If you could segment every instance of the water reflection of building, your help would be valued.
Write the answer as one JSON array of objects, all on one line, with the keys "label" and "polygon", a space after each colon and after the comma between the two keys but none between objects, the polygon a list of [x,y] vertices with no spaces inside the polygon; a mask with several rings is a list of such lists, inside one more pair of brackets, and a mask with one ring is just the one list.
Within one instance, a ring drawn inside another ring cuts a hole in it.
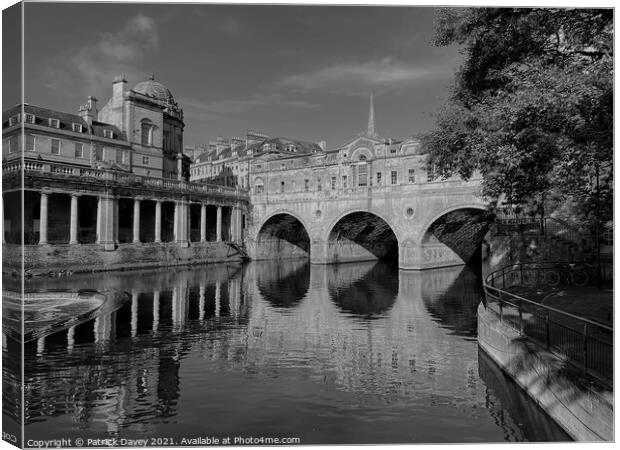
[{"label": "water reflection of building", "polygon": [[[453,274],[446,278],[445,272],[430,271],[416,274],[414,282],[419,289],[405,296],[399,289],[399,283],[383,282],[383,289],[376,289],[366,295],[378,297],[367,299],[367,304],[381,305],[385,297],[393,296],[394,304],[382,309],[369,321],[368,309],[357,314],[336,301],[330,294],[330,287],[345,291],[364,281],[364,276],[378,272],[371,263],[338,266],[338,273],[332,267],[312,266],[308,295],[284,314],[274,314],[274,305],[263,299],[257,285],[249,286],[253,306],[248,325],[248,354],[254,357],[245,362],[255,367],[307,364],[308,360],[320,360],[325,370],[316,377],[326,376],[333,377],[333,381],[349,390],[386,395],[400,393],[415,394],[414,372],[426,372],[437,384],[432,391],[438,396],[456,390],[463,393],[463,397],[472,397],[477,387],[475,381],[461,376],[463,372],[475,374],[476,365],[462,348],[463,342],[456,340],[450,345],[444,336],[450,332],[439,326],[428,327],[429,314],[421,298],[422,280],[431,279],[430,284],[439,284],[456,278],[461,268],[452,269]],[[407,284],[410,272],[400,272],[400,287]],[[305,360],[289,361],[282,355],[304,355]],[[383,386],[376,385],[376,379],[389,380]]]},{"label": "water reflection of building", "polygon": [[[26,367],[28,390],[25,405],[27,423],[44,420],[48,416],[72,414],[77,423],[93,422],[92,429],[110,433],[176,414],[182,390],[180,372],[189,353],[199,357],[199,361],[217,361],[218,370],[241,370],[253,373],[280,368],[304,367],[308,377],[319,383],[329,383],[350,392],[363,392],[388,401],[398,396],[431,397],[432,401],[457,404],[474,401],[481,388],[476,382],[476,361],[470,358],[466,340],[446,338],[454,332],[433,321],[423,300],[424,286],[438,286],[458,278],[459,267],[452,273],[433,271],[421,273],[402,272],[395,278],[384,280],[367,295],[371,310],[355,311],[333,297],[329,290],[355,294],[368,275],[376,281],[383,271],[372,264],[341,266],[337,272],[330,267],[286,264],[280,271],[271,271],[266,265],[252,264],[239,271],[239,267],[211,266],[204,269],[146,272],[137,277],[133,274],[103,274],[99,282],[106,287],[129,290],[131,300],[115,312],[49,337],[27,348]],[[278,280],[294,275],[300,281],[274,302],[271,293]],[[97,282],[95,277],[82,276],[80,283]],[[388,306],[372,295],[394,299]],[[421,391],[420,376],[424,379],[425,390]]]},{"label": "water reflection of building", "polygon": [[[26,380],[25,423],[43,420],[47,416],[71,414],[77,423],[93,422],[101,425],[106,433],[118,433],[121,428],[151,419],[176,415],[180,389],[179,372],[183,357],[195,345],[202,345],[210,336],[203,329],[206,320],[238,321],[247,316],[248,310],[240,285],[242,279],[238,266],[215,266],[206,270],[180,270],[172,274],[161,271],[145,273],[136,280],[135,274],[118,274],[98,280],[94,276],[76,275],[80,279],[60,280],[60,283],[99,283],[108,288],[130,290],[130,299],[121,309],[26,345]],[[221,345],[210,346],[222,358]],[[38,280],[40,284],[50,285],[50,280]],[[58,358],[64,362],[59,369]]]}]

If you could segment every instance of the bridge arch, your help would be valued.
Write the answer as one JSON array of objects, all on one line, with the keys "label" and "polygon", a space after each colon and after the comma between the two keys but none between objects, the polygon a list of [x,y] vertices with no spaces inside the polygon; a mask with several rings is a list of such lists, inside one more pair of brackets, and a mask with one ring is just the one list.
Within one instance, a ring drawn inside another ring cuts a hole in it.
[{"label": "bridge arch", "polygon": [[303,220],[297,215],[291,212],[281,210],[273,213],[266,218],[258,229],[256,237],[256,259],[279,259],[305,257],[309,257],[311,244],[308,228]]},{"label": "bridge arch", "polygon": [[445,209],[431,217],[423,226],[420,241],[421,248],[435,247],[441,245],[448,247],[454,253],[466,264],[473,262],[480,257],[481,245],[493,219],[493,215],[481,203],[468,203],[470,204],[455,205]]},{"label": "bridge arch", "polygon": [[362,209],[354,209],[341,214],[327,226],[327,248],[326,261],[331,263],[357,261],[398,259],[398,245],[399,241],[396,229],[386,217],[379,213]]}]

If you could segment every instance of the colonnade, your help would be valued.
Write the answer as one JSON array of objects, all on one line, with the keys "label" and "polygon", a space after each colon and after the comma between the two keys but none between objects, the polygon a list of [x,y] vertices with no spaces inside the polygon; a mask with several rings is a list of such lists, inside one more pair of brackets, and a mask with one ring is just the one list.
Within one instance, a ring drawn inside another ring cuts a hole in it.
[{"label": "colonnade", "polygon": [[[133,201],[132,243],[144,242],[141,238],[141,225],[140,221],[142,202],[148,200],[155,202],[153,242],[158,243],[162,242],[162,202],[174,202],[173,241],[183,246],[187,246],[191,240],[190,231],[190,205],[195,204],[200,204],[200,242],[207,242],[207,202],[191,202],[185,199],[166,200],[135,197]],[[96,234],[96,243],[101,245],[107,250],[113,250],[119,241],[119,197],[108,194],[97,195]],[[39,228],[39,245],[48,244],[49,214],[49,197],[53,192],[43,190],[40,195]],[[69,244],[79,244],[78,229],[79,206],[78,199],[80,194],[70,193],[70,200],[69,233]],[[229,236],[231,241],[240,242],[243,237],[243,213],[241,208],[236,205],[232,207]],[[223,241],[222,205],[216,205],[216,242]]]},{"label": "colonnade", "polygon": [[[226,281],[217,281],[213,284],[200,283],[198,287],[198,317],[189,315],[189,288],[187,282],[181,282],[170,289],[157,289],[152,291],[152,298],[138,298],[145,293],[132,289],[128,317],[124,315],[124,319],[129,321],[129,333],[132,338],[137,336],[140,328],[142,333],[146,330],[151,333],[158,333],[162,325],[161,317],[162,313],[169,318],[162,323],[165,329],[180,333],[188,320],[197,320],[201,322],[210,318],[218,318],[223,315],[235,318],[243,314],[241,294],[241,278],[232,278]],[[90,321],[95,343],[103,343],[117,337],[116,323],[119,310],[98,316]],[[67,349],[72,352],[76,343],[76,327],[81,325],[75,325],[67,329]],[[43,354],[46,347],[46,337],[36,340],[37,355]],[[208,286],[213,289],[210,298],[207,290]],[[165,312],[163,305],[171,309]],[[147,313],[142,315],[140,311],[145,309]],[[165,303],[162,303],[162,292],[164,295]]]}]

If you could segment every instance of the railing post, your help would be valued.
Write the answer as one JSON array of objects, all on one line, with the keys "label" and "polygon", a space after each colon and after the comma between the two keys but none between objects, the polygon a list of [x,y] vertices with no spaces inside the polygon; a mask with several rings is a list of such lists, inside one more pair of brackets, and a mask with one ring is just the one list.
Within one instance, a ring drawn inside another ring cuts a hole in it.
[{"label": "railing post", "polygon": [[546,312],[545,322],[546,334],[546,346],[548,350],[550,347],[550,312],[548,309]]},{"label": "railing post", "polygon": [[505,289],[506,288],[505,283],[505,267],[503,267],[502,270],[502,289]]},{"label": "railing post", "polygon": [[503,303],[501,297],[501,293],[499,297],[498,295],[499,304],[500,322],[501,324],[503,321]]},{"label": "railing post", "polygon": [[522,336],[524,336],[523,313],[522,315],[522,302],[523,301],[519,300],[518,305],[519,320],[520,334]]},{"label": "railing post", "polygon": [[587,322],[584,322],[583,329],[583,361],[584,373],[587,373],[588,366],[587,361],[588,354],[587,349]]}]

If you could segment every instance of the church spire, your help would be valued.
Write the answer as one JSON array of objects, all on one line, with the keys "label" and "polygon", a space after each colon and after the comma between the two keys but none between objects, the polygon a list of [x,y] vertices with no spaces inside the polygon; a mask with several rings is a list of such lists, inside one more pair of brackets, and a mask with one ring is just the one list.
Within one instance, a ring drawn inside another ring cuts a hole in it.
[{"label": "church spire", "polygon": [[375,137],[377,136],[375,130],[375,117],[374,110],[373,95],[371,92],[370,99],[370,105],[368,123],[367,132],[367,136],[371,137]]}]

